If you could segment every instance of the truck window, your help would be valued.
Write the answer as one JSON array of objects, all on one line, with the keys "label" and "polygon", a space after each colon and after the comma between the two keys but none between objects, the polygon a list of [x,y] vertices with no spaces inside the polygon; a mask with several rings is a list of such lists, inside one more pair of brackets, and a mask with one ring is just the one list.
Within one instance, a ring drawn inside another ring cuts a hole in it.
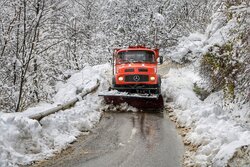
[{"label": "truck window", "polygon": [[146,51],[140,50],[142,51],[127,51],[119,52],[117,56],[117,62],[118,64],[129,63],[143,62],[148,63],[155,63],[154,52]]}]

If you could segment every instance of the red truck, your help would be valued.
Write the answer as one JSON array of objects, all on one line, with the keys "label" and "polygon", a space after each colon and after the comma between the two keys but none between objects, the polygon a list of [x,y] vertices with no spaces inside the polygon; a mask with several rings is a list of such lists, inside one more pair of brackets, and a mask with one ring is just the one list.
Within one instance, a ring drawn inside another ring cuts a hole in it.
[{"label": "red truck", "polygon": [[[157,72],[157,65],[163,63],[163,59],[162,56],[159,56],[159,49],[150,48],[143,46],[130,46],[127,48],[115,48],[114,50],[112,62],[113,71],[112,84],[109,92],[104,92],[99,94],[100,96],[104,96],[106,102],[115,104],[115,105],[126,102],[130,105],[140,109],[161,109],[164,107],[163,103],[163,99],[161,93],[161,76]],[[117,90],[115,91],[110,91],[112,90]]]}]

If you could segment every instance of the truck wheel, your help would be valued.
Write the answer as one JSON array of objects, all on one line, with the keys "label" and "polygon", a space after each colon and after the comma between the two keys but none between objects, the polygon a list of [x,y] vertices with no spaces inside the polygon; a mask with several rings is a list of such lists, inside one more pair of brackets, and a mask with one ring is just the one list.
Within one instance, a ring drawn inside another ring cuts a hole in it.
[{"label": "truck wheel", "polygon": [[155,93],[160,95],[161,93],[161,88],[159,86],[156,91],[157,92]]}]

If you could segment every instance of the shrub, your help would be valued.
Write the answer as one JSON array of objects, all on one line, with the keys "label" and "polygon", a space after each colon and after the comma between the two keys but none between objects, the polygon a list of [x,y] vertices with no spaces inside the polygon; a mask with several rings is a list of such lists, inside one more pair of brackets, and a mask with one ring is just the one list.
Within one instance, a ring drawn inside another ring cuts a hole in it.
[{"label": "shrub", "polygon": [[209,50],[203,57],[201,63],[201,74],[206,78],[209,80],[212,91],[217,91],[223,89],[224,91],[225,98],[230,99],[234,99],[235,97],[235,87],[237,83],[237,77],[239,73],[243,70],[243,64],[236,59],[235,60],[235,56],[237,56],[237,52],[236,51],[233,47],[233,43],[229,42],[221,46],[217,45],[212,46]]}]

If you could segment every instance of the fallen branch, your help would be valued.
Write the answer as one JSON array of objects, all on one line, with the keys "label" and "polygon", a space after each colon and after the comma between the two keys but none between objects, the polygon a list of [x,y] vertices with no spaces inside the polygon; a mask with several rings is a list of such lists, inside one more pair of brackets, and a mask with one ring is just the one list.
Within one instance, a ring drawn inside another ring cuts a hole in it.
[{"label": "fallen branch", "polygon": [[63,104],[56,107],[52,108],[40,113],[29,116],[29,118],[33,119],[40,120],[45,117],[51,114],[58,112],[58,111],[67,109],[75,105],[76,102],[81,100],[81,98],[82,98],[88,94],[93,92],[98,88],[100,84],[99,80],[98,79],[96,85],[91,88],[86,90],[79,94],[73,99]]}]

